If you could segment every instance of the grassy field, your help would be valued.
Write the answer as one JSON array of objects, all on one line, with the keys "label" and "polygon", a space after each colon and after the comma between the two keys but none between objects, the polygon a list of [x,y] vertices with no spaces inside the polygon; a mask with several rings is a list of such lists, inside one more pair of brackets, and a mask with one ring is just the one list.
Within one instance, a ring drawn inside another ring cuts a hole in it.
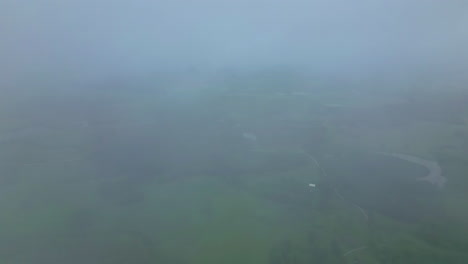
[{"label": "grassy field", "polygon": [[[241,93],[231,87],[209,87],[188,97],[152,90],[133,90],[65,91],[60,90],[25,91],[9,94],[9,101],[4,96],[0,119],[0,263],[89,263],[104,264],[133,263],[248,264],[351,263],[465,263],[468,259],[468,212],[467,208],[468,170],[465,158],[468,129],[465,124],[453,124],[422,120],[396,126],[369,125],[365,126],[344,125],[341,119],[323,109],[323,104],[375,107],[398,101],[378,94],[349,97],[339,93],[312,91],[305,95],[273,93],[267,88],[255,89],[256,85],[268,86],[264,81],[257,81]],[[449,181],[442,190],[427,189],[409,180],[425,171],[412,165],[377,159],[370,154],[376,151],[400,152],[437,160]],[[319,159],[326,174],[304,152],[304,148]],[[255,143],[243,138],[243,132],[257,135]],[[409,221],[397,216],[402,212],[416,216]],[[317,188],[308,187],[309,182],[318,184]]]}]

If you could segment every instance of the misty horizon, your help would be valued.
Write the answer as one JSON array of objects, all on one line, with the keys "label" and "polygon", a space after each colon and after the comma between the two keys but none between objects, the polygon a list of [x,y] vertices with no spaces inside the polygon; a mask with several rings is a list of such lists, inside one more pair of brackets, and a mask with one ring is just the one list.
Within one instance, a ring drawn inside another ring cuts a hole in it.
[{"label": "misty horizon", "polygon": [[269,0],[211,0],[101,1],[3,0],[0,9],[0,263],[19,264],[307,264],[468,264],[468,23],[468,1],[363,0]]},{"label": "misty horizon", "polygon": [[466,29],[468,6],[460,1],[447,2],[433,1],[353,1],[278,1],[153,1],[101,1],[59,2],[46,1],[8,1],[2,5],[2,43],[0,50],[3,59],[0,67],[6,78],[21,79],[44,75],[87,79],[151,73],[161,71],[177,71],[191,69],[214,71],[221,69],[258,69],[279,66],[307,69],[312,72],[338,76],[399,75],[417,73],[430,75],[437,71],[454,72],[459,76],[466,73],[468,37]]}]

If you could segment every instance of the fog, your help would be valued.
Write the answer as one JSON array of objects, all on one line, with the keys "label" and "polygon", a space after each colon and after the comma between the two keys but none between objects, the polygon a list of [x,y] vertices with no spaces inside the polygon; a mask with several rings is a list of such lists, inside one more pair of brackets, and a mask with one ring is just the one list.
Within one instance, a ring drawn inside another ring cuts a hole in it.
[{"label": "fog", "polygon": [[0,263],[179,264],[345,264],[468,263],[468,69],[468,1],[359,0],[271,1],[250,0],[150,1],[99,1],[3,0],[0,9]]},{"label": "fog", "polygon": [[281,65],[310,68],[318,72],[325,72],[337,75],[343,74],[366,75],[379,73],[394,74],[411,71],[461,71],[466,69],[468,36],[466,26],[468,5],[463,1],[378,1],[360,0],[351,2],[342,0],[326,1],[206,1],[88,1],[64,2],[43,0],[39,1],[8,1],[2,1],[1,36],[2,73],[9,77],[22,79],[43,74],[56,75],[78,78],[109,78],[123,74],[150,74],[156,71],[193,68],[210,71],[225,68],[257,68]]}]

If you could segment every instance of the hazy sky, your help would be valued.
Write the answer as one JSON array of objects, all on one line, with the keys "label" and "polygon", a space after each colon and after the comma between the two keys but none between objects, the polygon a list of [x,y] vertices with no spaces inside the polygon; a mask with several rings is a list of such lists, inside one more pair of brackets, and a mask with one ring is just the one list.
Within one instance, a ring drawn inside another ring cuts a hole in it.
[{"label": "hazy sky", "polygon": [[366,70],[384,68],[415,67],[431,65],[435,67],[458,65],[468,58],[468,0],[294,0],[231,0],[126,0],[2,0],[0,4],[0,65],[2,73],[11,77],[46,73],[94,76],[146,72],[175,67],[253,67],[280,64],[300,64],[326,71]]}]

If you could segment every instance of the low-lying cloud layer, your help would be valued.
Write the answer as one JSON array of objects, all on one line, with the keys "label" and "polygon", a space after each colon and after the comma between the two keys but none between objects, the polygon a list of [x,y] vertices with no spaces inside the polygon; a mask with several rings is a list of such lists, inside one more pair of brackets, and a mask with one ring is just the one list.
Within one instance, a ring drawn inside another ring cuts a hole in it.
[{"label": "low-lying cloud layer", "polygon": [[153,1],[143,0],[125,1],[121,0],[79,1],[26,0],[22,1],[8,0],[2,3],[0,8],[1,34],[0,54],[3,59],[0,65],[1,73],[14,79],[45,74],[92,78],[97,78],[122,74],[149,73],[164,69],[211,68],[251,68],[278,65],[297,65],[324,72],[340,74],[375,71],[398,71],[425,67],[430,70],[445,69],[462,69],[468,56],[468,18],[468,5],[465,1],[363,0],[352,1],[338,0],[329,1],[321,0],[309,1],[301,0],[283,1],[245,0],[229,1],[223,0],[175,1],[163,0]]}]

